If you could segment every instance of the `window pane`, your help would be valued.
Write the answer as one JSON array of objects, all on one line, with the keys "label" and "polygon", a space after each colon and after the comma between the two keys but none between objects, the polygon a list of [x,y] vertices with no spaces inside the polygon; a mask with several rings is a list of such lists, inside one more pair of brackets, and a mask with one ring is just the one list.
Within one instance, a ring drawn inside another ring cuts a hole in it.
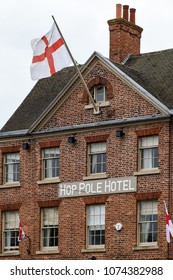
[{"label": "window pane", "polygon": [[95,213],[95,207],[94,206],[90,206],[88,209],[89,213],[89,215],[94,215]]},{"label": "window pane", "polygon": [[16,211],[12,212],[14,211],[9,212],[11,211],[7,212],[5,212],[4,215],[5,220],[4,221],[4,226],[5,230],[9,230],[12,229],[17,228],[19,227],[18,216]]},{"label": "window pane", "polygon": [[[17,231],[13,231],[5,232],[5,247],[17,247],[18,245],[18,229]],[[12,249],[14,248],[10,248],[10,250]]]},{"label": "window pane", "polygon": [[158,167],[158,148],[154,148],[153,151],[153,166],[154,168]]},{"label": "window pane", "polygon": [[19,181],[20,173],[20,164],[19,153],[9,153],[11,154],[6,154],[5,159],[5,176],[6,182],[14,182]]},{"label": "window pane", "polygon": [[88,236],[88,245],[104,245],[105,239],[105,205],[95,205],[93,206],[88,206],[87,211],[87,218]]},{"label": "window pane", "polygon": [[18,211],[8,211],[3,213],[5,214],[3,215],[4,219],[4,251],[7,251],[18,250],[18,242],[19,224],[19,220],[18,215],[19,217]]},{"label": "window pane", "polygon": [[140,243],[152,242],[156,242],[157,240],[157,226],[158,222],[157,205],[157,201],[145,201],[139,203],[140,208],[139,215],[139,225],[140,239]]},{"label": "window pane", "polygon": [[91,167],[90,172],[93,173],[97,173],[97,155],[91,155]]},{"label": "window pane", "polygon": [[58,209],[56,208],[44,208],[46,209],[42,209],[42,241],[43,247],[51,247],[58,246]]},{"label": "window pane", "polygon": [[59,175],[59,159],[52,159],[48,160],[45,160],[45,176],[46,178],[51,177],[58,177]]},{"label": "window pane", "polygon": [[[99,84],[101,85],[96,85],[90,89],[91,94],[94,99],[95,100],[97,101],[95,102],[102,102],[107,101],[107,87],[106,89],[105,85],[103,85]],[[91,99],[89,99],[90,104],[91,103]]]},{"label": "window pane", "polygon": [[95,95],[96,98],[95,99],[99,102],[104,101],[104,87],[103,86],[99,86],[97,87],[95,93],[96,91],[96,97]]},{"label": "window pane", "polygon": [[94,216],[91,216],[91,214],[88,218],[88,225],[90,225],[90,226],[95,224],[95,220]]},{"label": "window pane", "polygon": [[142,137],[141,140],[141,169],[146,169],[157,168],[158,166],[158,136],[152,136],[148,137]]},{"label": "window pane", "polygon": [[98,225],[102,224],[101,223],[100,219],[100,215],[95,215],[95,223],[93,224]]},{"label": "window pane", "polygon": [[94,235],[94,231],[91,231],[90,229],[89,234],[89,245],[94,245],[95,244]]},{"label": "window pane", "polygon": [[48,148],[50,149],[44,149],[43,152],[44,159],[43,157],[44,169],[44,177],[46,178],[50,178],[59,177],[60,171],[60,165],[59,152],[59,148]]},{"label": "window pane", "polygon": [[47,148],[49,149],[44,149],[44,157],[47,158],[57,157],[59,154],[59,148]]},{"label": "window pane", "polygon": [[98,162],[96,168],[96,173],[101,173],[102,171],[102,167],[101,163],[99,164]]},{"label": "window pane", "polygon": [[105,142],[101,142],[99,143],[92,143],[90,146],[91,153],[106,152],[106,143]]},{"label": "window pane", "polygon": [[101,207],[102,206],[98,205],[94,207],[95,211],[95,215],[99,215],[101,212]]},{"label": "window pane", "polygon": [[58,225],[58,213],[57,208],[46,208],[48,209],[43,209],[43,225],[45,226],[49,226]]},{"label": "window pane", "polygon": [[143,137],[141,139],[141,147],[145,147],[158,146],[158,137],[156,134],[155,136],[151,136]]},{"label": "window pane", "polygon": [[43,231],[43,247],[49,247],[58,246],[58,227],[54,228],[44,229]]},{"label": "window pane", "polygon": [[98,143],[92,143],[90,146],[90,173],[92,174],[97,173],[101,173],[106,172],[106,144],[105,142],[102,142]]}]

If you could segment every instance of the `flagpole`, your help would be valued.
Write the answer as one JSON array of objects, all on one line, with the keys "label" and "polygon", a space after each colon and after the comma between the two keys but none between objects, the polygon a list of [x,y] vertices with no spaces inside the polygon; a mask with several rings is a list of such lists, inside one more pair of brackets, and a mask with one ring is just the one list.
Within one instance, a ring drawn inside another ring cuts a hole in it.
[{"label": "flagpole", "polygon": [[55,19],[53,15],[52,16],[53,20],[57,29],[58,29],[58,33],[59,32],[66,47],[73,62],[74,66],[75,66],[78,73],[85,87],[87,93],[93,105],[95,110],[95,114],[101,113],[100,112],[98,104],[97,106],[91,94],[83,77],[77,65],[75,60],[72,55],[70,50],[61,32]]},{"label": "flagpole", "polygon": [[165,210],[166,213],[167,211],[167,209],[165,200],[162,202],[164,202]]}]

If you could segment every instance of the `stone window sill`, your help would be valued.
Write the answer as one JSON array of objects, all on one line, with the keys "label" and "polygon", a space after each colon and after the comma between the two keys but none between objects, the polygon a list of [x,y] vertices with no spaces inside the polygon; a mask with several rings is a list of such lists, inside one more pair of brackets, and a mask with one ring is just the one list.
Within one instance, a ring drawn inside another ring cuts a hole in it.
[{"label": "stone window sill", "polygon": [[0,258],[2,255],[4,257],[15,256],[19,256],[20,255],[19,251],[11,251],[7,252],[4,252],[0,254]]},{"label": "stone window sill", "polygon": [[36,255],[40,255],[49,254],[59,254],[59,250],[43,250],[41,251],[36,251]]},{"label": "stone window sill", "polygon": [[134,246],[133,249],[134,251],[145,250],[154,250],[159,249],[158,245],[144,245],[146,246],[142,245],[136,245],[138,246]]},{"label": "stone window sill", "polygon": [[42,180],[41,181],[37,181],[37,184],[40,185],[48,184],[59,183],[61,182],[59,177],[55,178],[51,178]]},{"label": "stone window sill", "polygon": [[0,185],[0,188],[9,188],[20,187],[20,185],[21,187],[20,182],[14,182],[10,183],[6,183],[2,185]]},{"label": "stone window sill", "polygon": [[81,251],[82,253],[86,253],[95,252],[95,253],[100,252],[104,252],[107,250],[104,248],[89,248],[87,249],[82,249]]},{"label": "stone window sill", "polygon": [[[104,102],[99,103],[99,107],[106,107],[110,106],[110,102],[108,101]],[[85,109],[93,109],[94,107],[92,103],[91,104],[85,105]]]},{"label": "stone window sill", "polygon": [[149,169],[147,170],[141,170],[137,172],[133,172],[135,173],[132,175],[136,176],[149,175],[160,174],[160,170],[158,169]]}]

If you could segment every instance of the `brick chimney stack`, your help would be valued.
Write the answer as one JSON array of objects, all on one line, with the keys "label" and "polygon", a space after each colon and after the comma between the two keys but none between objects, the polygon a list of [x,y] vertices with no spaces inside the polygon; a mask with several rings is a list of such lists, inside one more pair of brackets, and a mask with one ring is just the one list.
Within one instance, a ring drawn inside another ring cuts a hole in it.
[{"label": "brick chimney stack", "polygon": [[132,7],[129,11],[129,6],[127,5],[116,4],[116,18],[108,21],[110,36],[109,57],[110,60],[122,63],[124,59],[130,54],[140,54],[140,44],[141,34],[143,30],[142,28],[136,25],[135,21],[135,16],[136,10]]}]

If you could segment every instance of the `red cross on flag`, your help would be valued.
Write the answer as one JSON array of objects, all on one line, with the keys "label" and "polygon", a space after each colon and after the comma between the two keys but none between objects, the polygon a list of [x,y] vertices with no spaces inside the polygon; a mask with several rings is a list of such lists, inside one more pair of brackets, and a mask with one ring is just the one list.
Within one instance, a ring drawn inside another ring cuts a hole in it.
[{"label": "red cross on flag", "polygon": [[33,55],[32,64],[30,68],[31,76],[32,80],[37,80],[43,78],[48,77],[52,75],[63,68],[69,66],[72,62],[72,61],[71,57],[59,32],[54,22],[51,29],[45,36],[44,36],[40,39],[34,39],[31,41],[31,45],[33,50]]},{"label": "red cross on flag", "polygon": [[165,202],[166,217],[166,239],[169,244],[170,242],[170,238],[172,238],[173,236],[173,224],[167,210],[166,204]]},{"label": "red cross on flag", "polygon": [[24,239],[25,237],[25,233],[22,226],[21,222],[19,220],[19,228],[18,241],[20,241]]}]

